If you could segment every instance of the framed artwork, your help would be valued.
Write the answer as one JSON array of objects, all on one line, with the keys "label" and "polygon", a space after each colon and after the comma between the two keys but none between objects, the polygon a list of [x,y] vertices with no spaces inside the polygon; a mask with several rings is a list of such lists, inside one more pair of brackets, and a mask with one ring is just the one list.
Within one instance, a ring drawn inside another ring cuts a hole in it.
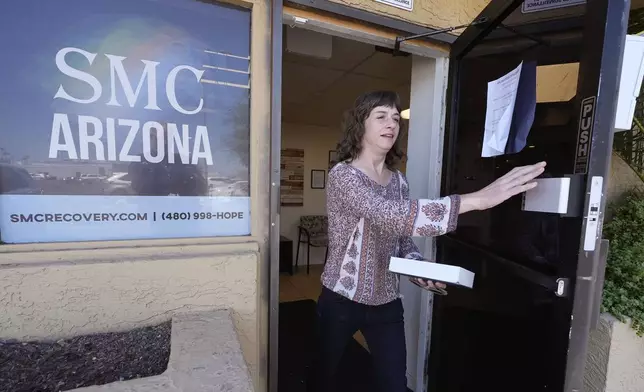
[{"label": "framed artwork", "polygon": [[331,170],[331,169],[338,161],[338,156],[337,151],[333,150],[330,150],[329,152],[328,169]]},{"label": "framed artwork", "polygon": [[312,170],[311,173],[311,188],[314,189],[324,189],[325,187],[325,183],[326,175],[325,170]]},{"label": "framed artwork", "polygon": [[292,207],[299,207],[303,206],[304,187],[304,149],[283,149],[281,152],[281,179],[280,188],[281,206]]}]

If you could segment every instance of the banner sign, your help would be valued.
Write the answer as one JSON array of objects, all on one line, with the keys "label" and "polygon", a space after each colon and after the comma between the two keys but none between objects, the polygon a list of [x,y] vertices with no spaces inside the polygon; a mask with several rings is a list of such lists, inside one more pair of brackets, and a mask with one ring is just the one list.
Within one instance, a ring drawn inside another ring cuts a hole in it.
[{"label": "banner sign", "polygon": [[550,10],[561,8],[569,7],[586,3],[586,0],[525,0],[522,5],[522,13],[529,13]]},{"label": "banner sign", "polygon": [[[46,2],[27,0],[7,4],[9,10],[0,14],[0,23],[7,34],[0,36],[0,47],[4,48],[0,115],[0,241],[8,243],[250,235],[249,152],[250,47],[250,12],[244,9],[187,0],[119,0]],[[30,34],[22,34],[26,25],[30,26]]]}]

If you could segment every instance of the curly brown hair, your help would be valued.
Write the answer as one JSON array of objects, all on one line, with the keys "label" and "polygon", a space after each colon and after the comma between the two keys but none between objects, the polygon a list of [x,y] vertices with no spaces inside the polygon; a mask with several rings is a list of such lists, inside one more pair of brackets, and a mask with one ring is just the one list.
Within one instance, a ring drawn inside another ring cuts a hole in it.
[{"label": "curly brown hair", "polygon": [[[352,108],[345,113],[344,120],[342,125],[343,131],[343,139],[338,143],[337,148],[338,162],[333,162],[334,165],[339,162],[346,161],[351,161],[357,158],[361,152],[362,148],[362,142],[365,130],[365,121],[375,107],[383,106],[396,109],[399,113],[401,109],[400,99],[398,94],[392,91],[373,91],[361,95],[356,99]],[[400,145],[401,136],[404,129],[404,124],[401,120],[399,134],[397,139],[393,146],[387,154],[385,160],[385,165],[390,169],[394,169],[399,162],[403,159],[404,154]]]}]

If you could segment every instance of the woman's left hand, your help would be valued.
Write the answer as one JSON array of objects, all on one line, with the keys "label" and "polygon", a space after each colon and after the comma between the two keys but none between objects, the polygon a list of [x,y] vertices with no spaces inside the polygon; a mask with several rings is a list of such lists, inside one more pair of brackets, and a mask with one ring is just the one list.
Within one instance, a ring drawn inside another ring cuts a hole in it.
[{"label": "woman's left hand", "polygon": [[443,295],[447,294],[446,288],[446,284],[439,282],[433,282],[429,280],[421,278],[411,277],[410,280],[413,283],[422,288],[435,293]]},{"label": "woman's left hand", "polygon": [[489,185],[479,191],[468,194],[462,195],[459,213],[463,213],[474,210],[485,210],[496,206],[516,195],[527,191],[537,186],[537,183],[533,180],[543,173],[546,166],[546,162],[541,162],[536,164],[518,167],[516,167]]}]

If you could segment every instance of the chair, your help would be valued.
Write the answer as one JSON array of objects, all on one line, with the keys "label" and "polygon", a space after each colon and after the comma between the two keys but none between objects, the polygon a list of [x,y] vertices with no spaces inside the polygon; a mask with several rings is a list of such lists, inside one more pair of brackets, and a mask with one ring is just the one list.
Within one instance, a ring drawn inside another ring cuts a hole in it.
[{"label": "chair", "polygon": [[326,250],[324,263],[326,263],[326,259],[328,255],[328,217],[324,215],[305,215],[300,217],[300,224],[298,227],[298,242],[297,246],[295,267],[298,268],[300,244],[306,244],[307,250],[307,274],[310,274],[310,247],[326,247]]}]

